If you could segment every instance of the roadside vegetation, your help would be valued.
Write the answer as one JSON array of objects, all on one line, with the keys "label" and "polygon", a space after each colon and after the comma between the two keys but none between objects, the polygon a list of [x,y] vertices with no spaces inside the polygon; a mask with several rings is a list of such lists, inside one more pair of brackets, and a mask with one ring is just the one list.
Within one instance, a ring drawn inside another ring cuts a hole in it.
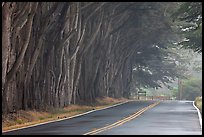
[{"label": "roadside vegetation", "polygon": [[193,77],[187,79],[183,79],[180,83],[179,88],[176,86],[171,89],[172,97],[176,99],[186,100],[190,100],[194,101],[198,97],[202,96],[202,79],[197,78]]},{"label": "roadside vegetation", "polygon": [[183,81],[182,86],[182,91],[180,91],[184,93],[181,93],[182,97],[182,99],[189,100],[195,100],[195,98],[202,95],[202,80],[197,78],[193,78]]},{"label": "roadside vegetation", "polygon": [[195,102],[196,107],[197,106],[201,113],[202,116],[202,96],[200,97],[196,97]]},{"label": "roadside vegetation", "polygon": [[60,108],[51,108],[45,111],[41,111],[33,110],[27,111],[21,110],[14,114],[6,115],[8,116],[3,117],[2,122],[2,130],[5,131],[18,128],[24,127],[32,125],[50,121],[66,118],[79,114],[83,113],[88,111],[101,109],[118,103],[127,101],[127,99],[123,98],[116,99],[108,97],[104,97],[102,98],[98,98],[95,103],[84,105],[69,105],[68,107]]}]

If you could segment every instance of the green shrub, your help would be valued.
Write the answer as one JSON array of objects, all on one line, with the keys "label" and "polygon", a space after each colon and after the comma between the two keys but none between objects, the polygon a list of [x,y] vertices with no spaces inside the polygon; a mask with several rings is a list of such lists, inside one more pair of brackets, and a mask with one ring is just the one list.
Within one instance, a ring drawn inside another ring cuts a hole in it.
[{"label": "green shrub", "polygon": [[22,124],[23,122],[21,119],[17,119],[16,121],[18,124]]}]

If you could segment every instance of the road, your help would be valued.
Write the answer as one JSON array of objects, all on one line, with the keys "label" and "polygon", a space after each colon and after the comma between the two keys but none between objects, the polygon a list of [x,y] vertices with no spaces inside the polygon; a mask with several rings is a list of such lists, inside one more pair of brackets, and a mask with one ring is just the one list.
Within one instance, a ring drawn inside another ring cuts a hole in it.
[{"label": "road", "polygon": [[120,105],[102,110],[97,111],[80,116],[70,119],[50,123],[22,129],[9,132],[3,133],[3,135],[87,135],[91,134],[104,135],[202,135],[202,130],[200,125],[197,111],[194,107],[192,101],[131,101]]}]

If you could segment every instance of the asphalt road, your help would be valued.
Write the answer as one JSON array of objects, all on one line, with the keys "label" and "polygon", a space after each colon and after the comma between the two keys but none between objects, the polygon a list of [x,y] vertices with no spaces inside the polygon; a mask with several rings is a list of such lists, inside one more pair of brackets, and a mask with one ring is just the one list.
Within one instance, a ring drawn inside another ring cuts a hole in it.
[{"label": "asphalt road", "polygon": [[[197,111],[193,106],[193,102],[187,101],[162,101],[157,105],[156,103],[159,101],[132,101],[127,103],[117,106],[102,110],[97,111],[90,113],[77,117],[70,119],[32,127],[22,129],[9,132],[3,133],[3,135],[79,135],[93,133],[91,134],[112,135],[173,135],[197,135],[202,134],[202,131],[199,122]],[[152,106],[153,103],[157,106]]]}]

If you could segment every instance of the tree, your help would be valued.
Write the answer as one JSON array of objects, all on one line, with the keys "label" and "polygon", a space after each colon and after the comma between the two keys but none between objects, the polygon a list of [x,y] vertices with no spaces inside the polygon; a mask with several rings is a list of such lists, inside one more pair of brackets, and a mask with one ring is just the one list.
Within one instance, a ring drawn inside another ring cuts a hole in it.
[{"label": "tree", "polygon": [[184,48],[188,48],[192,49],[196,52],[202,52],[202,2],[184,2],[186,3],[181,3],[177,11],[172,14],[172,17],[174,21],[175,19],[177,23],[176,24],[178,23],[178,27],[180,31],[180,33],[184,36],[178,44],[181,45],[183,45]]},{"label": "tree", "polygon": [[[96,97],[106,96],[115,97],[129,97],[131,86],[133,79],[139,86],[158,87],[160,82],[167,83],[177,76],[177,72],[173,60],[169,58],[168,51],[169,46],[166,44],[172,37],[173,33],[167,9],[172,3],[163,3],[155,2],[151,3],[145,2],[129,2],[117,3],[113,2],[109,3],[105,2],[53,2],[49,3],[45,2],[2,2],[2,45],[3,49],[2,60],[2,97],[3,113],[8,113],[14,110],[26,109],[38,109],[45,110],[50,107],[63,107],[72,104],[95,101]],[[152,72],[151,76],[148,71]],[[132,70],[136,67],[136,71]]]},{"label": "tree", "polygon": [[182,90],[181,99],[187,100],[191,100],[194,101],[196,97],[201,96],[202,94],[202,80],[197,78],[191,78],[189,79],[188,79],[184,81],[183,80],[182,86]]}]

